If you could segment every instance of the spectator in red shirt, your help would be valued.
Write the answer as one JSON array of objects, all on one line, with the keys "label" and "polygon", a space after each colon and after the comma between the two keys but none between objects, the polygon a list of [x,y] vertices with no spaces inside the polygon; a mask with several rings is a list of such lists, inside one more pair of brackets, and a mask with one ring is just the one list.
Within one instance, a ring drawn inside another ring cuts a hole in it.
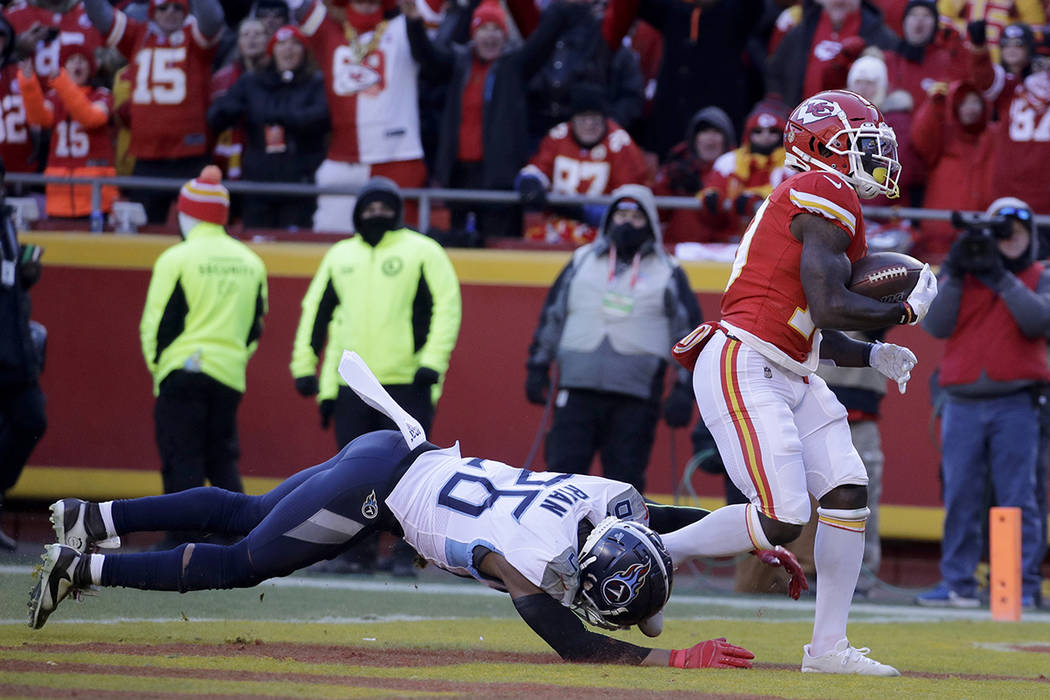
[{"label": "spectator in red shirt", "polygon": [[[130,106],[130,150],[135,159],[133,176],[177,178],[184,181],[195,177],[210,160],[206,121],[212,60],[216,43],[224,25],[222,7],[217,0],[194,0],[193,13],[187,0],[151,0],[149,7],[150,21],[141,22],[110,6],[107,0],[84,0],[88,16],[103,35],[106,46],[117,48],[133,67]],[[130,197],[144,205],[150,223],[162,223],[167,220],[171,205],[177,197],[178,190],[137,190],[131,190]]]},{"label": "spectator in red shirt", "polygon": [[[50,151],[45,176],[111,177],[116,174],[114,167],[114,146],[111,127],[112,95],[108,89],[90,86],[96,70],[93,48],[83,45],[65,44],[60,53],[60,72],[51,82],[51,88],[45,93],[36,75],[32,58],[22,61],[18,79],[29,123],[50,132]],[[92,212],[92,189],[90,185],[53,183],[46,186],[46,212],[49,217],[68,218],[88,217]],[[107,186],[101,190],[101,212],[108,213],[117,194],[115,187]]]},{"label": "spectator in red shirt", "polygon": [[60,67],[60,51],[62,46],[73,44],[84,46],[93,52],[102,45],[102,37],[86,17],[84,6],[75,0],[17,0],[6,7],[4,12],[18,36],[19,54],[24,57],[32,57],[35,63],[34,70],[42,78],[51,78],[58,74]]},{"label": "spectator in red shirt", "polygon": [[[507,19],[498,1],[481,2],[471,15],[455,10],[458,21],[469,20],[470,44],[445,46],[431,40],[426,33],[424,22],[415,2],[409,0],[401,5],[408,19],[408,32],[413,54],[423,69],[422,75],[437,83],[448,84],[449,89],[441,120],[441,128],[433,175],[439,186],[455,188],[511,189],[519,169],[529,157],[526,101],[526,82],[544,63],[560,33],[573,22],[573,18],[587,12],[582,4],[561,2],[552,3],[544,13],[537,27],[522,46],[508,50]],[[476,204],[454,204],[450,206],[452,231],[449,241],[473,246],[490,236],[520,236],[521,213],[517,207]],[[475,215],[475,230],[469,230],[468,215]]]},{"label": "spectator in red shirt", "polygon": [[784,165],[783,133],[786,122],[786,113],[781,105],[773,103],[760,103],[753,109],[746,122],[742,146],[718,156],[704,180],[704,188],[698,195],[712,221],[719,221],[723,224],[714,234],[714,240],[720,242],[738,242],[748,224],[763,201],[780,182],[789,174]]},{"label": "spectator in red shirt", "polygon": [[936,0],[909,0],[903,19],[903,39],[895,50],[887,51],[884,57],[887,66],[890,90],[905,89],[911,94],[914,105],[919,106],[925,100],[928,87],[935,82],[951,82],[968,78],[970,65],[968,52],[963,39],[955,28],[948,24],[939,24]]},{"label": "spectator in red shirt", "polygon": [[901,40],[883,23],[881,11],[868,0],[825,0],[820,3],[814,3],[805,8],[800,23],[786,33],[767,63],[767,92],[776,94],[783,103],[793,105],[826,88],[825,75],[826,64],[837,57],[845,41],[852,37],[860,37],[866,45],[887,49],[895,48]]},{"label": "spectator in red shirt", "polygon": [[517,186],[525,212],[546,210],[547,216],[535,225],[526,225],[525,238],[532,240],[579,245],[593,241],[605,209],[605,205],[547,205],[546,193],[597,195],[607,194],[624,184],[649,184],[649,176],[642,151],[616,122],[606,116],[605,89],[602,85],[583,83],[572,88],[572,116],[569,121],[555,126],[542,141],[537,152],[519,174]]},{"label": "spectator in red shirt", "polygon": [[0,159],[9,173],[31,172],[35,170],[33,159],[34,148],[31,140],[22,99],[17,83],[17,64],[13,61],[16,55],[15,36],[14,30],[6,18],[0,15],[0,119],[3,125],[3,137],[0,141]]},{"label": "spectator in red shirt", "polygon": [[[952,84],[936,83],[930,88],[930,96],[917,110],[911,130],[912,142],[926,164],[928,174],[924,206],[933,209],[956,210],[981,210],[989,203],[990,165],[994,159],[992,152],[995,141],[994,131],[989,128],[989,108],[980,92],[971,82],[957,82]],[[956,229],[947,221],[922,221],[920,235],[911,253],[925,261],[940,263],[957,237]]]},{"label": "spectator in red shirt", "polygon": [[975,75],[977,87],[991,100],[1000,124],[996,131],[997,136],[993,154],[990,197],[1013,196],[1025,200],[1036,214],[1050,214],[1050,185],[1047,180],[1047,164],[1050,160],[1050,61],[1034,69],[1027,77],[1008,75],[1000,65],[991,66],[991,56],[985,51],[977,54],[982,63]]},{"label": "spectator in red shirt", "polygon": [[[669,157],[656,174],[654,184],[654,195],[696,197],[703,187],[703,182],[719,156],[736,147],[737,143],[732,123],[728,115],[718,107],[707,107],[694,114],[687,128],[684,140],[673,147]],[[665,244],[672,245],[682,242],[715,242],[718,238],[717,233],[726,223],[724,214],[713,215],[705,207],[698,210],[678,209],[661,211],[661,217],[666,220],[663,239]]]}]

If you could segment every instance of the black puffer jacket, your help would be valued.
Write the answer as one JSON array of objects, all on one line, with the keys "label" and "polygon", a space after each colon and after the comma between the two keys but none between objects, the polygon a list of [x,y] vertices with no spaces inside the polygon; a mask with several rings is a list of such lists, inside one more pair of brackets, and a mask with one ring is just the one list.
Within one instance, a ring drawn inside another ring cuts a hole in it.
[{"label": "black puffer jacket", "polygon": [[11,209],[3,204],[3,199],[0,195],[0,259],[4,264],[4,268],[10,271],[0,283],[0,386],[22,385],[36,380],[39,370],[39,363],[29,326],[30,312],[30,300],[26,285],[20,272],[20,248],[15,230],[10,220]]},{"label": "black puffer jacket", "polygon": [[[216,133],[239,124],[244,128],[246,139],[243,160],[243,179],[251,181],[312,182],[316,170],[324,159],[326,151],[325,137],[331,127],[322,75],[311,70],[301,69],[287,82],[272,68],[243,74],[227,93],[214,101],[207,112],[208,125]],[[265,126],[276,123],[284,128],[285,151],[277,153],[266,153]]]}]

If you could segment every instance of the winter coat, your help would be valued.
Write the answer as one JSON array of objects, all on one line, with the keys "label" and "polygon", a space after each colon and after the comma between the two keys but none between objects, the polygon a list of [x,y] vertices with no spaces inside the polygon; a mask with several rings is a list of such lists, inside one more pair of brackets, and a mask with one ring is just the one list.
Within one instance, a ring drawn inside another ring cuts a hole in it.
[{"label": "winter coat", "polygon": [[886,63],[890,90],[903,89],[910,93],[916,107],[924,103],[929,86],[935,82],[952,82],[970,78],[969,52],[962,37],[952,26],[940,26],[930,43],[924,47],[915,47],[902,42],[897,50],[885,52],[884,59]]},{"label": "winter coat", "polygon": [[[508,51],[494,61],[486,79],[482,124],[484,188],[511,189],[518,171],[531,155],[528,133],[526,94],[526,81],[541,68],[560,33],[585,9],[575,4],[553,3],[545,13],[537,29],[520,48]],[[422,75],[435,81],[444,80],[450,84],[441,121],[440,138],[432,175],[443,186],[449,185],[454,164],[457,160],[462,98],[473,60],[471,47],[463,45],[442,46],[431,41],[427,36],[422,19],[412,19],[406,24],[413,55],[421,67]]]},{"label": "winter coat", "polygon": [[[323,79],[318,73],[302,68],[297,71],[291,81],[285,82],[274,68],[243,74],[227,93],[217,98],[208,109],[208,126],[216,133],[240,123],[245,135],[242,175],[243,180],[277,182],[311,182],[326,153],[325,136],[331,128]],[[281,152],[267,152],[266,125],[283,126],[285,150]]]},{"label": "winter coat", "polygon": [[[968,128],[959,123],[957,110],[960,102],[969,93],[981,94],[971,82],[953,83],[947,96],[929,98],[917,110],[911,128],[912,143],[928,169],[924,206],[933,209],[973,211],[983,209],[989,201],[991,166],[995,136],[989,125],[989,106],[985,104],[982,116],[978,123]],[[922,221],[920,237],[913,252],[922,259],[938,261],[946,255],[958,233],[948,221]]]}]

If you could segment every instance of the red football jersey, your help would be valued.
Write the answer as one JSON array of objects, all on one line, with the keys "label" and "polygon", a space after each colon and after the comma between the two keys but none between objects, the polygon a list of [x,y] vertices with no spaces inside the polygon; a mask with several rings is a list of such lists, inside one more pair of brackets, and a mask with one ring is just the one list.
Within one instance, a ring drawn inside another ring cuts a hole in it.
[{"label": "red football jersey", "polygon": [[56,39],[47,44],[38,46],[35,54],[34,69],[39,76],[52,76],[58,74],[60,50],[61,45],[84,45],[93,50],[102,45],[102,37],[88,17],[82,3],[77,3],[67,12],[53,12],[19,0],[9,6],[4,12],[17,34],[23,33],[36,23],[57,28],[61,31]]},{"label": "red football jersey", "polygon": [[796,215],[806,213],[825,217],[848,233],[852,239],[846,252],[852,263],[867,254],[865,234],[859,198],[854,189],[840,176],[822,171],[811,171],[793,175],[776,187],[759,209],[741,240],[726,289],[721,301],[722,319],[778,350],[790,359],[813,370],[819,349],[814,342],[817,329],[810,316],[800,273],[802,243],[789,231],[790,224]]},{"label": "red football jersey", "polygon": [[[114,159],[114,143],[111,122],[93,129],[88,129],[71,117],[66,107],[56,92],[52,90],[46,95],[46,100],[54,115],[48,166],[75,168],[87,167],[112,166]],[[112,114],[113,106],[112,94],[105,88],[95,88],[88,95],[91,103],[104,109],[107,113]]]},{"label": "red football jersey", "polygon": [[[556,125],[542,141],[536,153],[522,172],[539,177],[551,193],[598,195],[608,194],[624,184],[650,184],[647,167],[641,150],[624,129],[610,119],[606,119],[606,137],[590,149],[580,147],[573,137],[567,122]],[[526,230],[526,238],[584,243],[594,239],[596,232],[591,226],[552,216],[547,223],[545,231]]]},{"label": "red football jersey", "polygon": [[182,29],[167,36],[159,35],[155,25],[134,20],[115,9],[114,24],[105,39],[107,46],[114,47],[132,64],[129,70],[132,77],[130,117],[131,139],[130,150],[137,159],[167,159],[204,155],[207,150],[206,112],[209,102],[211,66],[218,37],[202,36],[194,16],[188,16]]},{"label": "red football jersey", "polygon": [[33,151],[26,120],[26,116],[17,78],[18,69],[15,63],[3,68],[0,72],[0,154],[7,172],[34,172],[36,167],[28,163]]}]

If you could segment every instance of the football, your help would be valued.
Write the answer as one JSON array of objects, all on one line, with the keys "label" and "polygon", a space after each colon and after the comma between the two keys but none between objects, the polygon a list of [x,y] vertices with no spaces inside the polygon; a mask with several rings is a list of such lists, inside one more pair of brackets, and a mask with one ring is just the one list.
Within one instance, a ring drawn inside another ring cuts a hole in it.
[{"label": "football", "polygon": [[890,252],[876,252],[858,260],[853,264],[851,278],[848,284],[849,291],[884,302],[893,303],[903,301],[907,298],[917,282],[924,264],[913,257],[900,253]]}]

